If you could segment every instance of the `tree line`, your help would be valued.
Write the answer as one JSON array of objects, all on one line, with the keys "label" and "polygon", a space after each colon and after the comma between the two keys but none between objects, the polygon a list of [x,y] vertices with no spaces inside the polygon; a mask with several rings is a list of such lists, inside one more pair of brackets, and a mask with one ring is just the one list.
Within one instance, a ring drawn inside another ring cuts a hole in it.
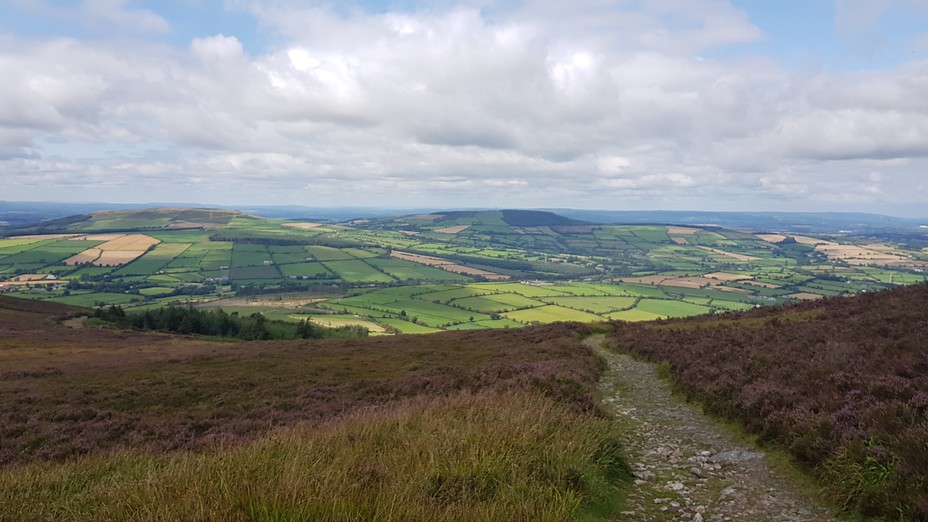
[{"label": "tree line", "polygon": [[347,326],[335,328],[322,327],[307,320],[296,322],[277,320],[270,320],[260,313],[242,315],[237,312],[228,313],[221,309],[204,310],[188,306],[170,306],[138,312],[126,313],[120,306],[96,309],[94,317],[122,328],[132,328],[142,330],[151,330],[187,334],[194,334],[245,340],[279,340],[365,337],[369,333],[367,329],[359,326]]}]

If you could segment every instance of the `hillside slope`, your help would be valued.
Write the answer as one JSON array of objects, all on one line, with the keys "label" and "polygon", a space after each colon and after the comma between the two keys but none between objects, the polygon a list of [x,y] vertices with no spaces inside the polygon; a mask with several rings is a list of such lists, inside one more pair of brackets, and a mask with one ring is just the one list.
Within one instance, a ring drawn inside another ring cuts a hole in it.
[{"label": "hillside slope", "polygon": [[708,412],[738,421],[764,441],[780,445],[817,474],[839,503],[868,515],[928,520],[928,318],[928,285],[922,284],[871,294],[720,316],[640,324],[616,324],[610,341],[616,349],[635,353],[656,361],[667,361],[673,379],[688,396],[701,402]]},{"label": "hillside slope", "polygon": [[0,298],[0,520],[499,520],[510,518],[529,520],[604,519],[612,515],[620,498],[616,492],[629,475],[613,424],[595,407],[594,384],[602,362],[578,340],[587,328],[569,323],[524,329],[460,332],[337,341],[275,341],[230,343],[175,335],[70,327],[60,321],[80,309]]}]

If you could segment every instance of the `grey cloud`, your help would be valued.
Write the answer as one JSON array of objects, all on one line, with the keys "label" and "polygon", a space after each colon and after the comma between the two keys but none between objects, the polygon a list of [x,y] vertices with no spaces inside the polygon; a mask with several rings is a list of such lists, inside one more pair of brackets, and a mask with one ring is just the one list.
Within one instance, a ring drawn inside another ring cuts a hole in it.
[{"label": "grey cloud", "polygon": [[[374,14],[301,2],[236,2],[273,34],[274,45],[264,54],[250,54],[234,35],[204,35],[177,49],[133,40],[129,45],[61,39],[0,41],[0,173],[16,182],[16,197],[33,197],[43,187],[69,186],[64,197],[86,194],[91,200],[108,195],[114,199],[174,199],[168,180],[192,183],[208,202],[253,203],[592,206],[841,205],[841,196],[824,201],[817,194],[846,194],[844,200],[878,209],[893,202],[925,202],[924,190],[902,191],[903,180],[919,180],[928,142],[928,65],[915,61],[882,71],[794,73],[770,59],[747,55],[713,59],[699,55],[761,37],[743,13],[722,0],[651,2],[587,0],[578,5],[558,1],[431,3],[426,9]],[[94,158],[52,157],[44,143],[89,143],[115,153]],[[105,192],[91,199],[91,183]]]}]

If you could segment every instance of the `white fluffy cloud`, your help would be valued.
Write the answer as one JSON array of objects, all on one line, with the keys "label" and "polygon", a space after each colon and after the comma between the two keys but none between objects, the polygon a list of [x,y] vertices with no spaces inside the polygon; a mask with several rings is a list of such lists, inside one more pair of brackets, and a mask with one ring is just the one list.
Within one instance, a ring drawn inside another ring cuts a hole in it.
[{"label": "white fluffy cloud", "polygon": [[[406,206],[492,206],[834,210],[867,210],[912,214],[928,202],[922,178],[928,159],[928,61],[913,59],[889,69],[846,72],[791,70],[768,57],[734,51],[765,36],[742,12],[722,0],[632,2],[617,0],[432,3],[423,9],[380,13],[285,2],[239,2],[233,8],[250,14],[275,44],[259,54],[246,48],[235,34],[203,35],[178,48],[142,39],[0,38],[0,165],[6,199],[57,199]],[[144,32],[171,31],[166,20],[123,0],[87,0],[80,11],[81,19],[99,20]],[[838,22],[856,30],[859,24],[842,1]]]}]

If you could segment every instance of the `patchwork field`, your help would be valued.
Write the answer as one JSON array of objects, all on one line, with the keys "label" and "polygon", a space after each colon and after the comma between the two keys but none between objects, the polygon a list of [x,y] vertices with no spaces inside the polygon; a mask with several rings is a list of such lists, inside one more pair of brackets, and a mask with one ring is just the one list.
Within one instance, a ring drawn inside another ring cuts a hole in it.
[{"label": "patchwork field", "polygon": [[[0,289],[31,299],[151,307],[174,303],[219,304],[231,298],[258,295],[311,295],[316,299],[306,314],[349,314],[391,332],[429,332],[439,329],[479,329],[563,320],[640,320],[751,309],[758,306],[856,293],[925,281],[928,257],[921,249],[877,238],[816,237],[782,233],[753,234],[708,226],[646,225],[605,225],[577,222],[552,213],[524,211],[456,212],[327,223],[259,219],[239,213],[190,209],[154,209],[147,211],[107,212],[37,225],[0,240]],[[284,317],[292,315],[269,304],[260,309]],[[26,274],[47,274],[43,279],[16,280]]]}]

